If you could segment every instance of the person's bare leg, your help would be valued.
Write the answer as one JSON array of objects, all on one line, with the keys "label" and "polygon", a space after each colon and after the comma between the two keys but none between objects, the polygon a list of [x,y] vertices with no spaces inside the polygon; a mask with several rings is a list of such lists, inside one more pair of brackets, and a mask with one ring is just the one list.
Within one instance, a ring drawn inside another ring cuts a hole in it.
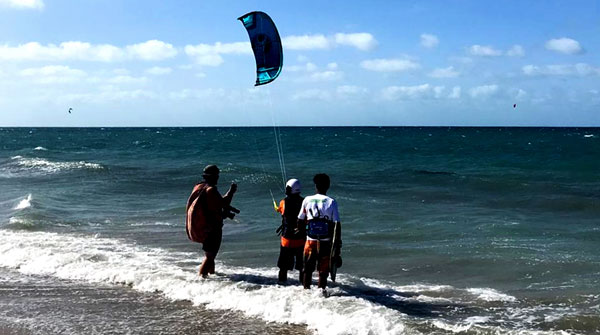
[{"label": "person's bare leg", "polygon": [[281,282],[283,282],[282,283],[287,281],[287,270],[283,269],[281,269],[279,270],[278,281]]},{"label": "person's bare leg", "polygon": [[312,283],[312,271],[310,272],[306,270],[303,273],[303,283],[304,289],[310,289],[310,287]]},{"label": "person's bare leg", "polygon": [[319,272],[319,274],[318,287],[322,289],[326,289],[327,283],[328,272],[324,272],[324,273]]},{"label": "person's bare leg", "polygon": [[207,252],[205,252],[205,258],[204,258],[199,271],[199,275],[205,278],[207,277],[209,273],[214,273],[214,260],[216,256],[215,254]]}]

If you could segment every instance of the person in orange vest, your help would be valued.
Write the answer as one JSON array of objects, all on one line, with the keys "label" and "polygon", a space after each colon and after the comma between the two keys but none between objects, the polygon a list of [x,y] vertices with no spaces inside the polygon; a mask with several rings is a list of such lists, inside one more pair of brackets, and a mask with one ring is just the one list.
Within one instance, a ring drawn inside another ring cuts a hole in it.
[{"label": "person in orange vest", "polygon": [[281,235],[280,244],[280,252],[277,264],[279,271],[278,280],[283,283],[287,281],[287,272],[296,268],[299,272],[299,280],[302,284],[303,272],[303,249],[306,238],[305,226],[298,223],[298,215],[304,198],[300,196],[301,188],[300,182],[296,179],[290,179],[286,184],[285,192],[286,196],[275,209],[282,215],[282,225],[277,229],[277,233]]},{"label": "person in orange vest", "polygon": [[186,221],[186,229],[189,239],[195,242],[202,243],[205,256],[199,270],[199,275],[205,278],[210,274],[215,274],[215,259],[221,245],[222,239],[222,230],[224,218],[233,218],[234,214],[230,212],[233,211],[239,213],[236,209],[230,206],[234,194],[237,190],[237,184],[232,183],[227,193],[222,197],[216,187],[219,177],[220,171],[216,165],[207,165],[203,171],[203,181],[195,186],[188,200],[186,210],[187,214]]}]

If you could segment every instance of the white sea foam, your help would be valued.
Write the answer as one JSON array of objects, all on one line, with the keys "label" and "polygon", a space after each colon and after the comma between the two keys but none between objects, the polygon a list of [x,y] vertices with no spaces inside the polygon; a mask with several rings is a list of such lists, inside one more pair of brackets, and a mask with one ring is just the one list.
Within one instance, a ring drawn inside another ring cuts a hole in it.
[{"label": "white sea foam", "polygon": [[99,164],[82,161],[66,162],[56,162],[52,161],[42,158],[28,158],[21,156],[13,156],[11,158],[17,166],[30,170],[34,170],[43,172],[48,173],[55,173],[67,170],[82,169],[103,169],[103,166]]},{"label": "white sea foam", "polygon": [[26,225],[27,223],[27,221],[22,218],[18,217],[10,217],[8,223],[9,221],[9,224],[13,225],[17,224],[22,225]]},{"label": "white sea foam", "polygon": [[473,323],[469,323],[453,324],[439,320],[435,320],[432,324],[436,327],[443,330],[449,331],[453,333],[460,333],[465,332],[469,330],[473,327]]},{"label": "white sea foam", "polygon": [[28,194],[25,198],[20,201],[14,208],[15,210],[19,210],[31,207],[32,194]]},{"label": "white sea foam", "polygon": [[173,226],[177,225],[177,224],[170,222],[166,222],[158,221],[156,222],[142,222],[132,223],[131,226]]},{"label": "white sea foam", "polygon": [[496,290],[489,288],[470,288],[466,290],[471,294],[475,295],[477,299],[490,302],[492,301],[511,302],[516,302],[517,298],[500,292]]},{"label": "white sea foam", "polygon": [[156,248],[146,248],[114,239],[61,235],[52,233],[0,231],[0,266],[7,267],[28,275],[47,275],[65,279],[129,285],[134,289],[147,292],[161,292],[165,297],[178,300],[188,300],[211,309],[231,309],[269,321],[303,324],[321,334],[420,334],[405,325],[407,316],[400,312],[352,295],[335,296],[339,288],[330,289],[331,296],[325,300],[317,288],[307,292],[298,286],[275,286],[277,272],[276,268],[260,269],[233,267],[218,263],[217,268],[221,274],[208,280],[198,278],[196,265],[176,265],[194,263],[199,260],[199,255],[191,253],[172,252]]},{"label": "white sea foam", "polygon": [[[217,265],[218,275],[204,281],[197,276],[197,268],[200,257],[198,253],[176,252],[158,248],[143,247],[127,241],[93,236],[65,235],[43,232],[26,232],[0,230],[0,266],[29,275],[44,275],[93,283],[107,283],[125,285],[142,292],[159,292],[169,299],[190,301],[205,308],[233,310],[269,321],[302,324],[320,334],[421,334],[422,327],[430,328],[426,333],[435,333],[435,329],[455,333],[494,334],[535,335],[566,334],[559,331],[540,331],[526,330],[544,321],[542,316],[550,312],[569,313],[549,307],[541,314],[538,305],[530,309],[511,304],[503,311],[498,310],[492,315],[468,316],[461,320],[448,320],[443,317],[427,320],[405,314],[401,310],[372,299],[374,290],[381,289],[385,300],[394,299],[401,304],[433,304],[442,307],[457,304],[473,304],[479,301],[515,302],[516,298],[489,288],[462,289],[446,285],[419,284],[399,286],[369,278],[358,278],[342,274],[338,276],[339,286],[328,289],[330,296],[324,299],[318,289],[307,291],[296,285],[284,286],[276,285],[277,268],[234,267],[221,263]],[[498,318],[519,323],[522,327],[507,329],[489,324],[497,322]]]},{"label": "white sea foam", "polygon": [[48,149],[44,147],[40,146],[38,146],[34,148],[34,150],[45,151],[49,150]]},{"label": "white sea foam", "polygon": [[456,324],[441,320],[436,320],[431,323],[437,328],[457,334],[464,334],[462,333],[471,334],[483,334],[506,335],[573,335],[572,333],[561,330],[535,330],[519,329],[517,330],[486,326],[480,323],[488,321],[488,319],[484,317],[472,317],[474,318],[469,318],[462,322]]},{"label": "white sea foam", "polygon": [[592,134],[586,134],[585,133],[584,138],[591,138],[595,136]]}]

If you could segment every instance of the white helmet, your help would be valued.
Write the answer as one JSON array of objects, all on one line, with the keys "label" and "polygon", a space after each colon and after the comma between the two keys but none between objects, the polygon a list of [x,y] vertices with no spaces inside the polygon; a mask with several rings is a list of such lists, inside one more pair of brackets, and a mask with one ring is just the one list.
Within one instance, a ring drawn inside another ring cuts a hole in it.
[{"label": "white helmet", "polygon": [[290,187],[291,191],[291,194],[299,194],[301,191],[301,186],[299,180],[295,179],[290,179],[286,184],[286,188],[289,187]]}]

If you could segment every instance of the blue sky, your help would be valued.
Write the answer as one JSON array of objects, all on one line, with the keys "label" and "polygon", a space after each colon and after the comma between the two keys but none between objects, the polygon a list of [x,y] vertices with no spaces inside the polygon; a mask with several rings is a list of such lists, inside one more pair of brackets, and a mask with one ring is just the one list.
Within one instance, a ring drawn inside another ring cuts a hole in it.
[{"label": "blue sky", "polygon": [[[600,126],[600,5],[598,1],[384,1],[357,2],[341,1],[216,1],[0,0],[0,126],[200,126],[315,125],[436,126],[440,125],[493,126]],[[252,10],[266,11],[274,20],[284,43],[284,69],[274,83],[254,89],[255,65],[245,29],[235,18]]]}]

